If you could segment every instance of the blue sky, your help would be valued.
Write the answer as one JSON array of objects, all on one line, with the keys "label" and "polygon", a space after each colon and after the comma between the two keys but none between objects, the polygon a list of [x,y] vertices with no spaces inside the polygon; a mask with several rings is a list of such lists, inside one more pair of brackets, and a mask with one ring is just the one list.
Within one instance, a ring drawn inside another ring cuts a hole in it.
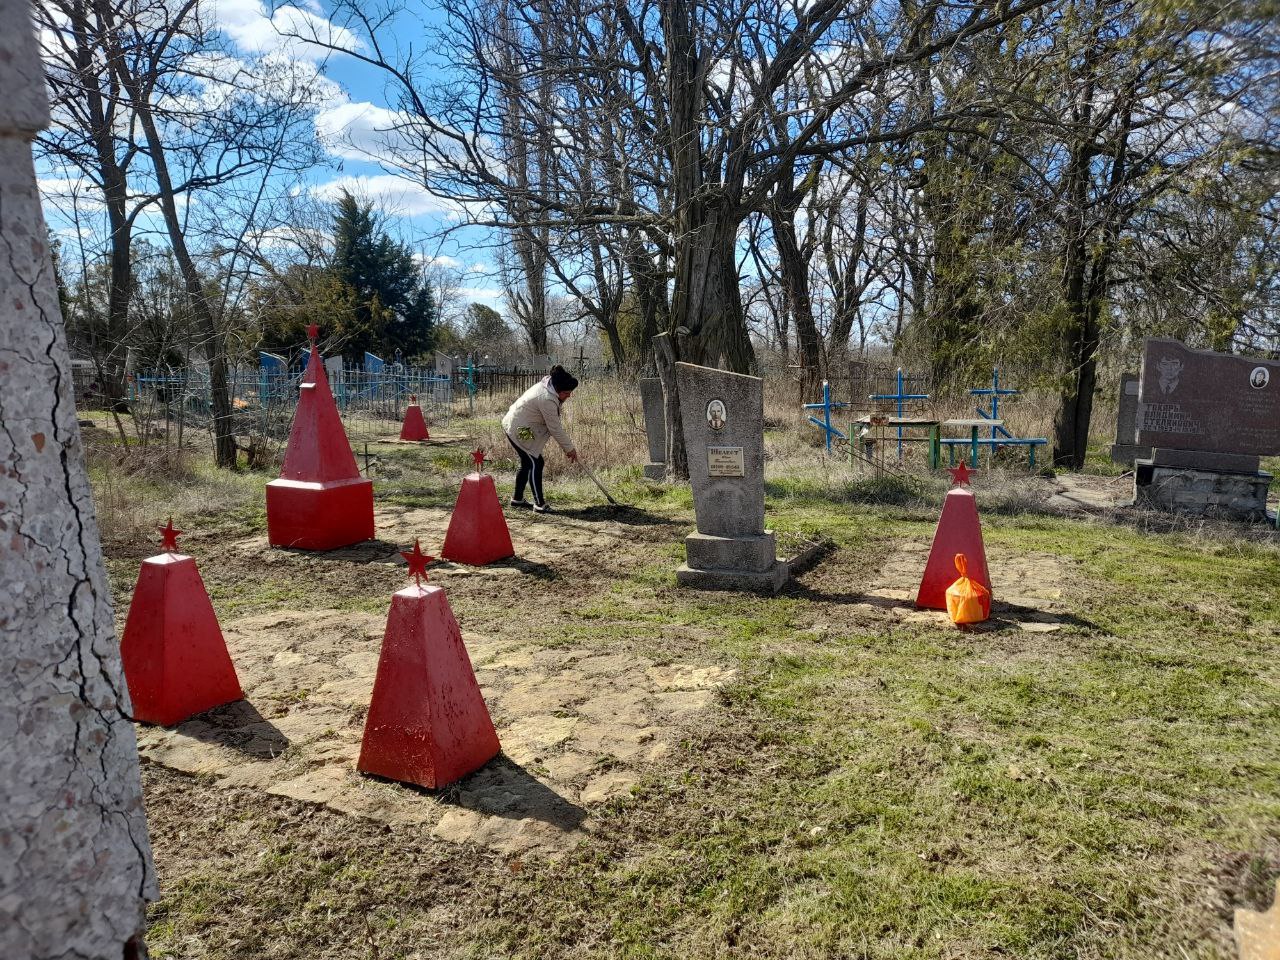
[{"label": "blue sky", "polygon": [[[377,162],[379,131],[390,119],[382,79],[375,70],[342,53],[328,53],[281,35],[313,32],[333,38],[339,45],[359,42],[331,22],[322,0],[300,0],[271,7],[261,0],[209,0],[204,12],[226,38],[231,53],[247,60],[256,57],[284,58],[313,79],[319,105],[315,120],[316,133],[324,148],[325,162],[305,173],[300,188],[322,199],[334,198],[342,187],[374,203],[386,213],[388,227],[424,257],[433,258],[457,272],[459,300],[485,302],[502,308],[484,231],[472,229],[443,234],[455,222],[444,205],[407,180],[388,172]],[[46,214],[54,230],[68,240],[74,233],[65,212],[71,192],[79,192],[81,211],[94,208],[92,195],[74,175],[45,166],[40,171],[46,198]],[[420,46],[427,40],[423,23],[430,23],[437,14],[425,4],[413,12],[419,20],[405,18],[396,31],[396,40]],[[160,233],[159,215],[139,220],[139,234]]]}]

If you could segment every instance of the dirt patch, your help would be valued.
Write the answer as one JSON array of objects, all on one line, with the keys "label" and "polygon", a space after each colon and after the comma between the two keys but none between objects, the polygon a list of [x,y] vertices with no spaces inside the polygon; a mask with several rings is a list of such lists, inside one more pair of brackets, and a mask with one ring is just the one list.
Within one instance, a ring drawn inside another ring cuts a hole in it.
[{"label": "dirt patch", "polygon": [[650,766],[663,760],[687,723],[716,700],[716,690],[734,677],[732,670],[705,664],[659,665],[634,655],[587,648],[549,649],[468,632],[463,635],[504,748],[502,757],[444,791],[431,792],[361,776],[354,770],[385,624],[381,616],[332,610],[309,613],[288,611],[244,617],[224,624],[224,633],[246,697],[171,729],[139,728],[139,744],[143,759],[185,773],[209,775],[221,789],[249,788],[392,824],[420,824],[441,840],[478,844],[508,855],[534,849],[551,855],[569,848],[591,829],[590,808],[628,793]]},{"label": "dirt patch", "polygon": [[[1052,632],[1061,628],[1067,607],[1062,602],[1064,587],[1069,578],[1069,562],[1061,557],[1045,553],[1027,553],[1015,555],[1003,554],[987,557],[993,590],[992,618],[976,629],[987,630],[1011,628],[1033,633]],[[945,611],[915,609],[914,603],[928,558],[930,543],[907,543],[899,546],[885,559],[867,595],[866,607],[887,607],[899,621],[950,625]]]},{"label": "dirt patch", "polygon": [[1046,501],[1045,506],[1052,511],[1068,515],[1072,514],[1107,513],[1133,504],[1133,479],[1131,473],[1113,477],[1064,473],[1055,478],[1053,492]]},{"label": "dirt patch", "polygon": [[[461,601],[521,610],[527,619],[497,625],[500,632],[524,637],[540,609],[548,608],[558,614],[583,597],[599,594],[599,584],[654,562],[653,543],[674,543],[685,526],[632,508],[599,507],[538,516],[529,511],[508,511],[507,520],[516,556],[479,568],[439,560],[430,568],[430,580],[445,587],[455,605]],[[450,508],[402,506],[388,503],[375,510],[376,539],[324,553],[271,549],[264,533],[194,549],[203,570],[234,569],[251,578],[257,569],[275,580],[283,578],[358,604],[387,594],[403,585],[405,562],[399,554],[419,538],[424,552],[439,556],[451,514]]]}]

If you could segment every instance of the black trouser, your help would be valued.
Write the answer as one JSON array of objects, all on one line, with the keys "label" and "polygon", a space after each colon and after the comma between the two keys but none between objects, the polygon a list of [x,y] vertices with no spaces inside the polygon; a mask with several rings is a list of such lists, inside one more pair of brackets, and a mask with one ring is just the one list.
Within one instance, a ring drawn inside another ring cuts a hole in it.
[{"label": "black trouser", "polygon": [[526,483],[528,483],[536,506],[541,506],[545,503],[543,493],[543,472],[545,460],[542,456],[534,457],[518,445],[509,435],[508,440],[517,453],[520,464],[516,475],[513,500],[518,501],[523,500]]}]

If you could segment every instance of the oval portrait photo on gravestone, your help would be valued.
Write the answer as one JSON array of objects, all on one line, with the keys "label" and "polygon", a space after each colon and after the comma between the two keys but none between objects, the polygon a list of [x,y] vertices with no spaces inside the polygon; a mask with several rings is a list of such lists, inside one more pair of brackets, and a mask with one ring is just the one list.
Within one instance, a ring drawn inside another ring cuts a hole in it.
[{"label": "oval portrait photo on gravestone", "polygon": [[708,423],[712,430],[721,431],[727,422],[726,408],[722,400],[714,399],[708,403],[706,414]]},{"label": "oval portrait photo on gravestone", "polygon": [[1262,389],[1268,386],[1270,378],[1270,372],[1266,367],[1258,366],[1253,369],[1250,375],[1249,382],[1254,389]]}]

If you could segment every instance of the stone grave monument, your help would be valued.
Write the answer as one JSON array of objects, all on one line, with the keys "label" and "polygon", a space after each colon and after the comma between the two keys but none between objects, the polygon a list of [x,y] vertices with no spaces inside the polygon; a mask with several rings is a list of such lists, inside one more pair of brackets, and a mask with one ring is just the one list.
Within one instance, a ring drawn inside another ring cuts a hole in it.
[{"label": "stone grave monument", "polygon": [[1259,470],[1259,456],[1280,454],[1280,361],[1268,361],[1209,351],[1192,350],[1176,340],[1150,337],[1144,343],[1137,421],[1137,442],[1152,447],[1151,457],[1135,460],[1135,502],[1198,515],[1224,515],[1245,520],[1266,519],[1266,496],[1272,475]]},{"label": "stone grave monument", "polygon": [[681,416],[695,506],[697,531],[686,538],[687,562],[677,570],[677,581],[681,586],[776,593],[788,581],[788,564],[777,561],[775,535],[764,527],[763,382],[760,378],[679,362],[675,366]]},{"label": "stone grave monument", "polygon": [[341,406],[345,399],[345,373],[344,360],[341,353],[324,359],[324,365],[330,386]]},{"label": "stone grave monument", "polygon": [[643,378],[639,381],[648,447],[648,461],[644,467],[644,474],[647,478],[660,481],[666,478],[666,440],[665,403],[661,380],[654,378]]},{"label": "stone grave monument", "polygon": [[1122,375],[1121,379],[1117,417],[1116,439],[1111,449],[1111,458],[1114,463],[1132,466],[1136,459],[1150,459],[1152,448],[1136,443],[1139,385],[1139,377],[1128,373]]},{"label": "stone grave monument", "polygon": [[434,361],[435,379],[432,386],[432,400],[436,403],[448,403],[452,398],[452,380],[454,363],[452,358],[446,354],[436,351]]}]

